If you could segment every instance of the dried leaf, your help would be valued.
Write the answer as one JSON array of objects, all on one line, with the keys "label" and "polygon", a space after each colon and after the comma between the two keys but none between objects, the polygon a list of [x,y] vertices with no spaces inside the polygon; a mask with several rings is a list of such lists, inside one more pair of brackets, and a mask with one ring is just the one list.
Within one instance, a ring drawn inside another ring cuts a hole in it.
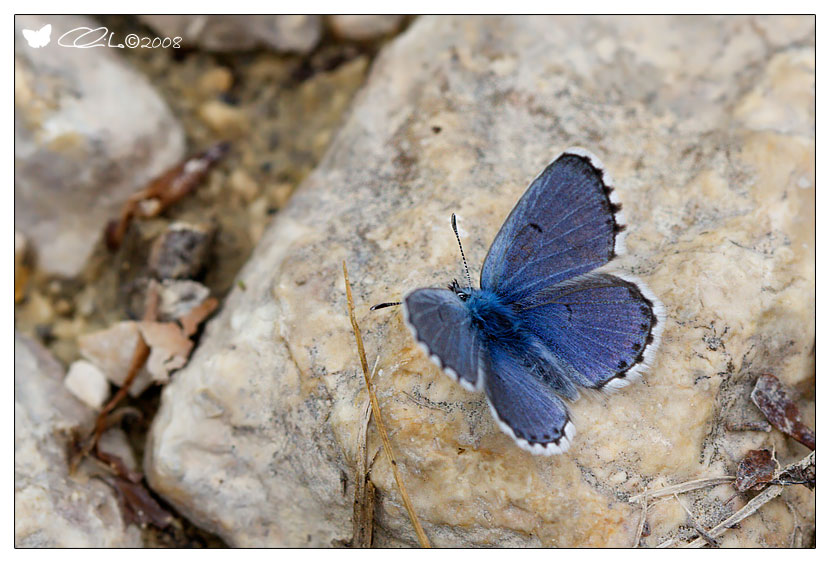
[{"label": "dried leaf", "polygon": [[815,453],[814,451],[801,460],[786,467],[776,476],[774,482],[783,485],[789,485],[802,484],[811,490],[815,489],[816,481]]},{"label": "dried leaf", "polygon": [[219,303],[216,298],[210,297],[197,306],[193,308],[186,314],[179,319],[184,335],[188,337],[192,336],[196,331],[199,325],[217,308]]},{"label": "dried leaf", "polygon": [[751,395],[752,401],[775,427],[811,449],[815,451],[815,432],[801,422],[800,412],[796,404],[788,397],[784,387],[774,375],[760,375]]},{"label": "dried leaf", "polygon": [[149,524],[164,529],[175,520],[172,515],[159,505],[142,483],[136,483],[117,476],[101,476],[115,489],[126,523],[135,523],[143,527]]},{"label": "dried leaf", "polygon": [[156,383],[164,384],[169,380],[169,373],[184,366],[186,363],[193,346],[193,342],[183,334],[182,330],[176,323],[164,323],[141,321],[139,325],[139,329],[144,339],[151,350],[147,362],[147,369]]},{"label": "dried leaf", "polygon": [[96,455],[101,461],[108,465],[111,470],[119,477],[127,480],[133,483],[138,483],[142,480],[143,476],[142,472],[130,470],[121,457],[104,451],[100,448],[98,448]]},{"label": "dried leaf", "polygon": [[152,181],[148,186],[132,195],[124,205],[118,219],[110,221],[105,230],[106,245],[112,250],[116,250],[120,245],[133,217],[151,217],[157,215],[192,192],[203,180],[212,166],[228,153],[230,143],[221,142],[168,170]]},{"label": "dried leaf", "polygon": [[757,489],[772,480],[777,468],[771,451],[765,449],[761,450],[752,450],[745,455],[738,468],[736,477],[735,486],[741,492],[751,489]]}]

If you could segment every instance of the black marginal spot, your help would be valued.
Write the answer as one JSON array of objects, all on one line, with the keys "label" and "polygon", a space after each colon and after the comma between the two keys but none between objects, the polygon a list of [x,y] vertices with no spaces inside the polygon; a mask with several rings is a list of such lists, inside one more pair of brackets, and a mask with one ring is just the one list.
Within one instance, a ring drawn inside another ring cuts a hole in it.
[{"label": "black marginal spot", "polygon": [[649,330],[649,326],[648,325],[643,323],[643,324],[640,325],[640,330],[645,331]]},{"label": "black marginal spot", "polygon": [[644,357],[643,353],[640,353],[635,359],[635,363],[637,363],[638,364],[643,362],[644,361]]},{"label": "black marginal spot", "polygon": [[634,343],[632,346],[632,349],[635,351],[639,351],[641,347],[642,346],[638,343]]},{"label": "black marginal spot", "polygon": [[617,366],[617,369],[624,370],[627,366],[626,362],[623,360],[621,360]]},{"label": "black marginal spot", "polygon": [[542,438],[544,441],[549,442],[553,439],[552,438],[549,434],[544,434]]},{"label": "black marginal spot", "polygon": [[646,338],[646,344],[649,345],[653,343],[654,339],[653,335],[651,334],[649,334]]},{"label": "black marginal spot", "polygon": [[631,298],[636,300],[642,298],[642,297],[639,291],[637,291],[634,287],[630,286],[629,285],[628,290],[629,294]]},{"label": "black marginal spot", "polygon": [[641,306],[640,309],[641,313],[646,317],[650,317],[651,315],[651,308],[650,308],[646,306]]},{"label": "black marginal spot", "polygon": [[612,211],[612,212],[616,213],[620,211],[622,208],[622,204],[616,203],[610,203],[610,207]]},{"label": "black marginal spot", "polygon": [[625,230],[626,229],[626,225],[620,225],[615,223],[614,228],[614,232],[617,233],[619,233]]}]

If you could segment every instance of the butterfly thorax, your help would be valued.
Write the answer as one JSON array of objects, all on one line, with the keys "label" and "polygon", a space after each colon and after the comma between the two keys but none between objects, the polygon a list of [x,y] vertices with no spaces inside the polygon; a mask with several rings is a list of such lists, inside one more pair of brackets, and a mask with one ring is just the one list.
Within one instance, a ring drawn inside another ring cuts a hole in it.
[{"label": "butterfly thorax", "polygon": [[520,344],[528,340],[529,335],[521,322],[519,317],[509,305],[505,303],[495,292],[484,289],[472,289],[465,303],[471,315],[472,324],[484,339],[505,344],[510,343]]}]

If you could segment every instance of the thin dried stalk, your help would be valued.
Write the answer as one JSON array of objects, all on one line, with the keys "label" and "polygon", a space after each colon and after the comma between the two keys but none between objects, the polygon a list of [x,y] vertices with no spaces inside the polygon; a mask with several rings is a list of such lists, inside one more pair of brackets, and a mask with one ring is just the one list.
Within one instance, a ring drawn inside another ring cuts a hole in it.
[{"label": "thin dried stalk", "polygon": [[351,547],[360,548],[370,548],[372,543],[375,493],[374,486],[368,476],[367,444],[368,428],[371,417],[371,402],[367,395],[365,405],[362,409],[363,415],[358,436],[358,456],[355,474],[355,493],[353,513],[353,535]]},{"label": "thin dried stalk", "polygon": [[686,505],[681,500],[677,494],[673,495],[679,505],[683,508],[696,531],[698,532],[701,538],[714,547],[719,547],[720,543],[717,539],[711,536],[697,520]]},{"label": "thin dried stalk", "polygon": [[636,503],[645,498],[656,498],[673,495],[711,486],[728,483],[732,483],[736,480],[734,476],[723,476],[721,477],[716,477],[693,480],[653,491],[648,491],[633,496],[629,498],[629,503]]},{"label": "thin dried stalk", "polygon": [[378,430],[382,440],[385,452],[389,461],[404,504],[411,520],[417,536],[422,547],[430,547],[429,541],[417,517],[399,471],[385,427],[383,423],[379,406],[371,381],[362,338],[355,314],[354,304],[347,269],[346,262],[343,260],[343,269],[349,315],[355,337],[364,378]]},{"label": "thin dried stalk", "polygon": [[[744,507],[709,531],[708,535],[715,538],[721,535],[728,529],[753,514],[765,504],[780,495],[784,488],[782,485],[771,485],[747,503]],[[706,545],[707,541],[701,538],[680,547],[698,548]]]},{"label": "thin dried stalk", "polygon": [[642,536],[647,515],[648,503],[648,498],[643,498],[641,502],[642,508],[638,524],[637,532],[634,543],[632,547],[636,548],[639,547]]}]

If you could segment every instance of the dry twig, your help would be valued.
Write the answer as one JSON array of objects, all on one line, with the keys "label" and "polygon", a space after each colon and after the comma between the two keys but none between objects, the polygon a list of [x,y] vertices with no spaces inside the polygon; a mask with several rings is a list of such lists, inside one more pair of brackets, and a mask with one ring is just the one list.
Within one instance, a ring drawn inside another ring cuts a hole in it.
[{"label": "dry twig", "polygon": [[344,260],[343,269],[349,315],[355,337],[364,378],[371,404],[377,427],[383,443],[385,452],[389,461],[404,504],[408,512],[417,536],[422,547],[430,547],[429,541],[417,517],[399,471],[387,433],[381,417],[378,401],[373,389],[361,334],[355,315],[353,299],[346,264]]},{"label": "dry twig", "polygon": [[656,498],[673,495],[711,486],[728,483],[734,483],[735,476],[723,476],[721,477],[716,477],[700,479],[690,481],[652,491],[647,491],[633,496],[629,498],[629,503],[636,503],[645,498]]},{"label": "dry twig", "polygon": [[[708,534],[711,538],[716,538],[724,533],[728,529],[753,514],[765,504],[780,495],[784,488],[782,485],[771,485],[747,503],[744,507],[728,518],[710,530]],[[697,548],[706,545],[707,541],[701,538],[699,538],[687,544],[680,547],[686,547]]]},{"label": "dry twig", "polygon": [[644,527],[646,521],[648,505],[648,499],[644,497],[641,501],[642,508],[638,524],[637,532],[633,546],[635,548],[639,547],[642,538]]},{"label": "dry twig", "polygon": [[[355,477],[355,494],[353,512],[353,535],[351,547],[362,548],[369,548],[372,544],[375,492],[374,486],[368,476],[367,451],[368,427],[372,413],[370,400],[367,395],[366,403],[362,410],[363,414],[358,437],[358,455]],[[373,375],[378,362],[377,360],[373,369]]]}]

